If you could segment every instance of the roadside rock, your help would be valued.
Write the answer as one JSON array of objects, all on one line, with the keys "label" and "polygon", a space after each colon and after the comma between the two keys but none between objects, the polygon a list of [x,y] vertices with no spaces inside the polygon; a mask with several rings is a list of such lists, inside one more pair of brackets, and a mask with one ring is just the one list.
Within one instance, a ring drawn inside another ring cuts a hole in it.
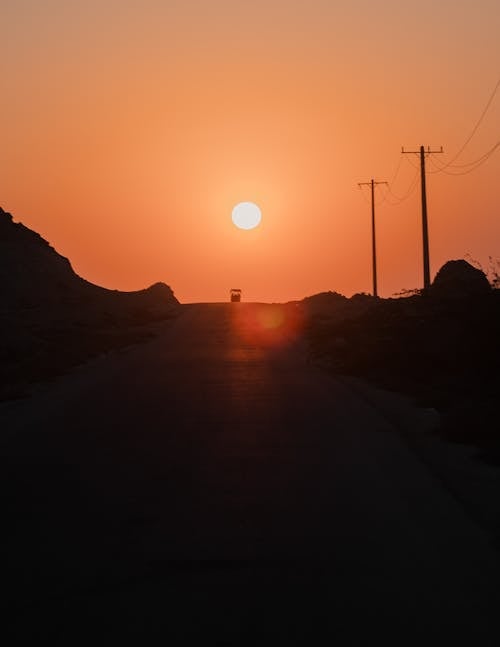
[{"label": "roadside rock", "polygon": [[438,272],[432,284],[428,290],[428,294],[434,297],[444,299],[453,299],[474,296],[481,296],[491,292],[491,287],[485,274],[479,269],[474,267],[464,259],[458,260],[451,260],[444,264]]}]

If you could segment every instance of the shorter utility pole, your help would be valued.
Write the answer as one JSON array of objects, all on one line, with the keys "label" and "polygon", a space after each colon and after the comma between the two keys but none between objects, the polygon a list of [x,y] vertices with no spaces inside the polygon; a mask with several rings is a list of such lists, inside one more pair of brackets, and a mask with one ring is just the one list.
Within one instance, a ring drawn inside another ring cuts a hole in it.
[{"label": "shorter utility pole", "polygon": [[377,275],[376,252],[376,245],[375,222],[375,207],[374,190],[376,185],[383,184],[389,184],[386,182],[376,182],[372,179],[370,182],[366,182],[358,183],[358,187],[367,186],[371,186],[371,208],[372,230],[372,262],[373,284],[373,296],[376,297],[378,296],[377,287]]},{"label": "shorter utility pole", "polygon": [[424,146],[420,146],[419,151],[406,151],[402,147],[402,154],[420,154],[421,192],[422,216],[423,257],[424,289],[429,287],[431,283],[430,276],[430,267],[429,244],[428,226],[427,211],[426,192],[425,161],[425,154],[439,153],[443,153],[443,147],[439,150],[432,151],[428,146],[426,151]]}]

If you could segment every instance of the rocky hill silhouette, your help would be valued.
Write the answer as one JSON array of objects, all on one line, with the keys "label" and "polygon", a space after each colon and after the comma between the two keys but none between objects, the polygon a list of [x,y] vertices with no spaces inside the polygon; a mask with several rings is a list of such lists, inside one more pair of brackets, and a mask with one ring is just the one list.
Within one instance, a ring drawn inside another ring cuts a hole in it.
[{"label": "rocky hill silhouette", "polygon": [[143,290],[128,292],[107,289],[89,283],[74,272],[68,259],[60,255],[40,235],[21,224],[13,221],[12,215],[0,209],[0,398],[12,397],[22,394],[28,384],[53,376],[99,353],[143,339],[151,334],[151,324],[165,320],[176,314],[178,302],[169,286],[163,283],[157,283]]},{"label": "rocky hill silhouette", "polygon": [[383,299],[365,295],[356,295],[349,299],[335,293],[323,293],[304,300],[303,307],[308,311],[310,352],[315,360],[334,373],[363,378],[378,386],[414,396],[418,403],[435,408],[440,412],[442,422],[439,433],[451,440],[480,447],[494,463],[500,461],[500,435],[497,431],[500,420],[498,413],[498,394],[500,390],[500,290],[492,288],[485,274],[462,259],[447,262],[439,271],[430,287],[404,297]]}]

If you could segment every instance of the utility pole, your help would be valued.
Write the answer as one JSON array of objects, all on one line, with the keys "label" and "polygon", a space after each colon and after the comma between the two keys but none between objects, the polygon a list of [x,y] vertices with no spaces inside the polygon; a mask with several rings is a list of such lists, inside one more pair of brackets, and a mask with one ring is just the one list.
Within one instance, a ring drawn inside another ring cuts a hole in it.
[{"label": "utility pole", "polygon": [[402,147],[402,154],[420,154],[421,192],[422,214],[423,259],[424,283],[424,289],[429,287],[431,282],[430,277],[429,237],[428,232],[427,206],[426,197],[425,154],[443,153],[443,147],[439,150],[432,150],[428,146],[426,151],[424,146],[420,146],[419,151],[406,151]]},{"label": "utility pole", "polygon": [[376,297],[378,296],[377,289],[377,276],[376,253],[375,219],[375,210],[374,189],[376,185],[383,184],[389,184],[386,182],[376,182],[372,179],[370,182],[366,182],[358,183],[358,187],[367,186],[371,186],[371,207],[372,229],[372,261],[373,283],[373,296]]}]

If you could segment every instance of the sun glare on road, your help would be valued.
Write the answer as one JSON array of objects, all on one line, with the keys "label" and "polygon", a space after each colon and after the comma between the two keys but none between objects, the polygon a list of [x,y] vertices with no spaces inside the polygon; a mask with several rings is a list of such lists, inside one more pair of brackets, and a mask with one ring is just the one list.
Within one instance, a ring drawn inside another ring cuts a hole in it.
[{"label": "sun glare on road", "polygon": [[303,319],[302,312],[293,305],[283,304],[259,304],[240,304],[244,307],[230,308],[231,316],[231,327],[237,338],[241,339],[246,353],[250,347],[253,353],[257,349],[282,348],[295,343],[302,333],[303,329]]}]

